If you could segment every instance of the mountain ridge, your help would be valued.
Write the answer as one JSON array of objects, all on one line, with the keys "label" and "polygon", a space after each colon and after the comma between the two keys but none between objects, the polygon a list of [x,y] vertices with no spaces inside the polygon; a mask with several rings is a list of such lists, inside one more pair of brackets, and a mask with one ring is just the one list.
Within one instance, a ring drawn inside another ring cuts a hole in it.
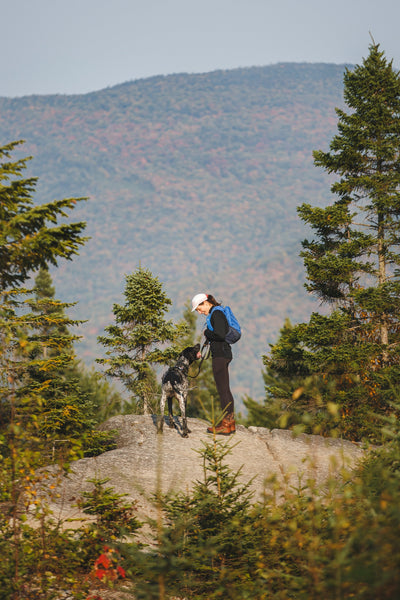
[{"label": "mountain ridge", "polygon": [[281,63],[267,67],[253,67],[199,74],[176,74],[131,81],[83,95],[28,96],[12,99],[0,98],[0,136],[4,143],[25,138],[20,156],[34,155],[27,174],[39,176],[36,198],[39,203],[58,197],[89,196],[89,200],[73,212],[72,220],[86,220],[91,239],[73,263],[64,263],[52,272],[59,299],[78,302],[74,316],[90,321],[80,329],[84,338],[77,351],[88,364],[102,353],[95,339],[112,320],[112,304],[121,302],[125,276],[142,264],[162,281],[172,302],[171,318],[180,319],[186,300],[203,289],[233,307],[244,329],[244,337],[234,348],[235,360],[232,370],[232,386],[237,397],[244,394],[262,398],[261,355],[267,353],[287,315],[294,322],[303,320],[319,306],[304,291],[305,274],[299,254],[306,229],[297,216],[296,207],[303,202],[321,206],[329,201],[330,178],[313,167],[312,150],[327,148],[336,128],[335,107],[343,107],[342,79],[345,66],[322,63]]}]

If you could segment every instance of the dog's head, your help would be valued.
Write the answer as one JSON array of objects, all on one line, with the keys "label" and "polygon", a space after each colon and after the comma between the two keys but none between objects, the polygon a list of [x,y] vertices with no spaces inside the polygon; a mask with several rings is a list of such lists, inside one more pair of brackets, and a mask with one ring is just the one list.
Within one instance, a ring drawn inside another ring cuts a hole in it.
[{"label": "dog's head", "polygon": [[197,344],[194,346],[185,348],[181,354],[184,358],[186,358],[189,363],[190,364],[191,364],[196,360],[200,358],[201,358],[200,345],[201,344]]}]

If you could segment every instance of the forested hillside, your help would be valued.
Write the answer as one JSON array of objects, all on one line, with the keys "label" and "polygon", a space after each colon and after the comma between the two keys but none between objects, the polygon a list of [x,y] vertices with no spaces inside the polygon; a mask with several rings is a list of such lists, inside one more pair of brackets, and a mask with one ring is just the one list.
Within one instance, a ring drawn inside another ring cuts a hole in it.
[{"label": "forested hillside", "polygon": [[76,208],[74,218],[87,220],[87,233],[92,237],[76,259],[52,273],[59,299],[78,302],[74,317],[89,320],[82,328],[83,340],[78,351],[88,364],[102,353],[95,339],[111,321],[113,302],[120,302],[125,276],[140,265],[159,277],[172,301],[171,318],[180,319],[186,301],[197,292],[205,290],[233,307],[244,328],[243,338],[235,349],[235,364],[232,369],[233,389],[238,397],[244,394],[263,397],[261,355],[267,352],[287,316],[294,322],[304,320],[317,305],[303,290],[304,270],[298,254],[305,231],[295,209],[305,200],[313,205],[324,205],[330,197],[328,177],[313,165],[312,150],[326,149],[336,129],[335,107],[342,106],[344,65],[320,64],[280,64],[272,66],[221,71],[197,75],[181,74],[136,81],[80,96],[32,96],[14,99],[0,98],[0,142],[25,139],[20,155],[33,155],[28,172],[39,177],[37,202],[70,196],[88,196],[88,201]]}]

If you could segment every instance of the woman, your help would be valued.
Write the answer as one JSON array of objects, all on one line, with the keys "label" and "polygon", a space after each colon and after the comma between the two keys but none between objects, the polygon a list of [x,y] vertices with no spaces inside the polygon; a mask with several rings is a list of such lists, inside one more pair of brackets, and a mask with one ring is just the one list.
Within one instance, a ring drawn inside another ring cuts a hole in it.
[{"label": "woman", "polygon": [[230,388],[228,366],[232,359],[232,353],[230,344],[224,340],[229,328],[229,324],[223,311],[215,308],[221,306],[211,294],[199,293],[192,298],[192,310],[207,316],[207,326],[204,332],[206,338],[210,345],[212,361],[212,366],[215,383],[219,395],[221,408],[223,415],[223,420],[218,426],[206,428],[209,433],[215,433],[223,435],[229,435],[235,432],[234,405],[234,400]]}]

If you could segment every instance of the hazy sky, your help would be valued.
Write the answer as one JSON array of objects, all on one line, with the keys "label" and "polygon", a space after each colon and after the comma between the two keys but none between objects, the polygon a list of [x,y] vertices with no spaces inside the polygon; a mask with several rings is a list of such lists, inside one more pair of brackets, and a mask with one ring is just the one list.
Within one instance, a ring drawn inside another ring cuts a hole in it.
[{"label": "hazy sky", "polygon": [[246,66],[275,64],[279,62],[313,62],[360,63],[367,54],[371,40],[369,31],[396,67],[400,68],[400,0],[0,0],[2,58],[0,62],[0,95],[9,97],[33,94],[78,94],[97,90],[123,82],[154,75],[184,72],[195,73]]}]

